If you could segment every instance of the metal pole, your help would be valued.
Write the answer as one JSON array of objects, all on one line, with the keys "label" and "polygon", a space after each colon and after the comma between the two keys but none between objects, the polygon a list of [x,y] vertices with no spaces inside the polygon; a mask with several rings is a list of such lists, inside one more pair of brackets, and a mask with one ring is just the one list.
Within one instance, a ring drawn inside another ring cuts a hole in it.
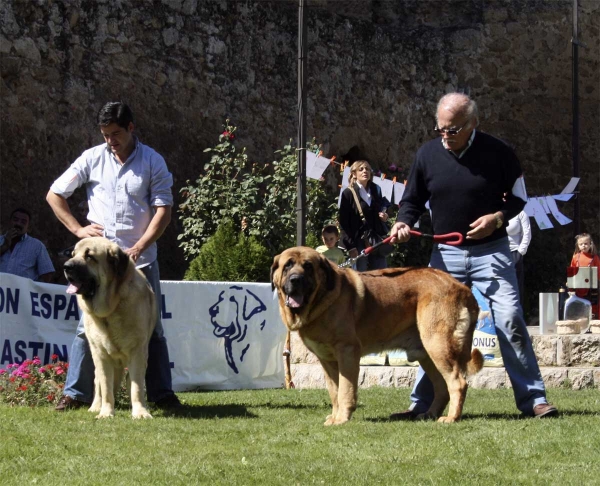
[{"label": "metal pole", "polygon": [[306,134],[305,130],[306,124],[306,103],[305,80],[305,66],[307,54],[307,47],[306,43],[307,39],[306,14],[305,0],[299,0],[299,5],[298,20],[299,24],[298,33],[298,137],[297,141],[298,159],[297,188],[297,246],[305,246],[306,237]]},{"label": "metal pole", "polygon": [[[578,50],[579,46],[578,31],[578,0],[573,0],[573,13],[572,56],[572,114],[573,118],[572,125],[572,163],[573,177],[579,177],[579,108],[578,85]],[[578,194],[574,202],[574,235],[580,234],[580,198]],[[582,188],[580,183],[579,188]]]},{"label": "metal pole", "polygon": [[[298,131],[297,148],[298,160],[297,183],[297,246],[305,246],[306,237],[306,130],[305,132],[306,120],[305,65],[307,54],[307,50],[306,41],[307,37],[305,0],[299,0],[298,24]],[[288,330],[284,350],[285,389],[295,388],[291,374],[291,334]]]}]

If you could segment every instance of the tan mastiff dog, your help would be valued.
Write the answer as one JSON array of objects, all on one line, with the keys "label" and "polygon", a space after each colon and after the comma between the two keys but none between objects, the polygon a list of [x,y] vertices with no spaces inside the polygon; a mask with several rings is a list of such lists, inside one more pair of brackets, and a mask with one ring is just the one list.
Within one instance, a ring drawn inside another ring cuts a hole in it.
[{"label": "tan mastiff dog", "polygon": [[[438,418],[442,422],[454,422],[460,418],[467,390],[465,376],[479,371],[483,365],[483,358],[478,349],[471,351],[473,334],[478,316],[478,305],[470,290],[442,271],[428,268],[396,268],[359,273],[349,269],[340,269],[314,250],[306,247],[294,247],[274,257],[271,273],[272,286],[277,289],[281,316],[288,329],[298,332],[305,345],[317,356],[323,367],[332,404],[332,412],[325,421],[325,425],[338,425],[347,422],[356,408],[360,356],[385,350],[406,349],[409,361],[418,360],[431,379],[434,387],[435,398],[429,410],[419,418]],[[440,416],[450,401],[448,416]]]},{"label": "tan mastiff dog", "polygon": [[132,418],[152,418],[145,405],[144,383],[148,357],[148,346],[156,321],[155,295],[142,272],[136,269],[134,262],[119,246],[104,238],[95,237],[81,240],[76,245],[71,259],[64,264],[64,271],[69,284],[67,292],[77,294],[78,303],[84,315],[85,332],[89,342],[95,367],[95,396],[89,412],[99,412],[97,418],[114,417],[115,395],[121,383],[124,367],[128,368],[131,385]]}]

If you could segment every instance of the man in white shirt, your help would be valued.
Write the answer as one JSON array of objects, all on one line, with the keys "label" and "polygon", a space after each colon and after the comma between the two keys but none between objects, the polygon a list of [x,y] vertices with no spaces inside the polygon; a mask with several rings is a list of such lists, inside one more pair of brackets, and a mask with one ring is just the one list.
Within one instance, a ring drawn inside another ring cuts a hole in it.
[{"label": "man in white shirt", "polygon": [[[179,407],[180,402],[172,390],[169,356],[160,316],[161,296],[156,242],[170,222],[173,200],[171,190],[173,180],[161,155],[139,141],[134,134],[133,114],[128,106],[121,102],[109,102],[98,112],[98,125],[106,143],[87,150],[53,183],[47,195],[47,201],[60,221],[79,239],[103,236],[116,243],[136,262],[136,266],[145,274],[156,295],[158,311],[156,327],[150,342],[146,384],[148,400],[163,408]],[[63,396],[55,410],[61,411],[92,403],[94,386],[94,366],[81,319],[69,358],[69,369]],[[87,218],[90,224],[83,227],[72,214],[67,201],[76,189],[82,186],[86,188],[89,211]]]}]

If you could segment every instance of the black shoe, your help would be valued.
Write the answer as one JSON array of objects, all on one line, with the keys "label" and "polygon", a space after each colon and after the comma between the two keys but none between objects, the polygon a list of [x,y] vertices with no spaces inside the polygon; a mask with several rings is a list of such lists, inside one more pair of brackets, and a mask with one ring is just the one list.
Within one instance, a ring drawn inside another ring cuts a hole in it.
[{"label": "black shoe", "polygon": [[176,395],[173,394],[168,396],[161,399],[154,403],[157,408],[165,410],[173,410],[181,408],[183,406]]},{"label": "black shoe", "polygon": [[418,413],[411,410],[407,410],[403,412],[398,412],[391,415],[390,415],[389,419],[392,421],[413,421],[417,419]]},{"label": "black shoe", "polygon": [[55,408],[56,411],[61,411],[76,409],[83,407],[90,406],[90,404],[73,398],[67,395],[63,395]]}]

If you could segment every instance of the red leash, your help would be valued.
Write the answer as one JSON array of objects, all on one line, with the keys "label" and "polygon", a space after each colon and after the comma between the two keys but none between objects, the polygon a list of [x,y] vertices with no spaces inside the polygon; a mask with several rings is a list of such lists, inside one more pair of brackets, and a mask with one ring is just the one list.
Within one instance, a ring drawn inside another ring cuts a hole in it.
[{"label": "red leash", "polygon": [[[454,246],[460,245],[463,241],[463,237],[462,233],[454,232],[442,235],[434,235],[422,233],[414,230],[410,230],[410,235],[418,237],[430,238],[437,242],[442,242],[449,245]],[[365,249],[363,252],[363,254],[367,255],[383,244],[389,244],[392,237],[390,236],[374,245]]]},{"label": "red leash", "polygon": [[[454,232],[442,235],[436,235],[426,234],[413,230],[409,231],[412,236],[430,238],[438,242],[442,242],[449,245],[454,246],[460,245],[463,241],[463,234],[456,232]],[[367,255],[383,244],[389,244],[392,237],[388,236],[387,238],[376,244],[363,250],[357,257],[349,259],[345,262],[337,266],[342,267],[348,267],[355,263],[358,259]]]}]

